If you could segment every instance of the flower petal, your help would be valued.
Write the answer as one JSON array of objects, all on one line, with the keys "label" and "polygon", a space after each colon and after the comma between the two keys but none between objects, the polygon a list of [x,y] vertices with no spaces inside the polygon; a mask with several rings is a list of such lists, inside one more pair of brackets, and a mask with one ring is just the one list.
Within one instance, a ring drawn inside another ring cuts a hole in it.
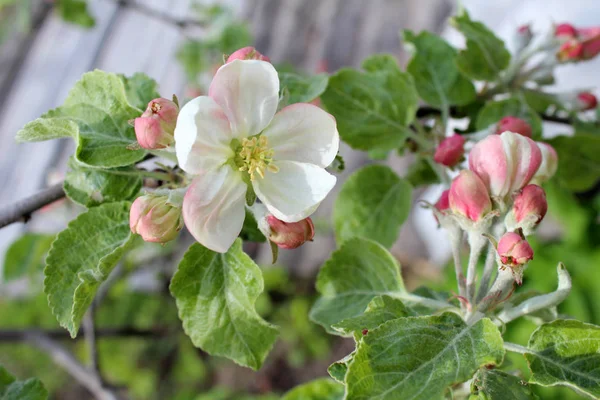
[{"label": "flower petal", "polygon": [[227,165],[218,169],[205,172],[193,180],[184,198],[182,208],[185,225],[196,240],[206,247],[214,251],[222,253],[226,252],[240,233],[245,216],[245,194],[248,187],[243,182],[240,174]]},{"label": "flower petal", "polygon": [[230,122],[232,131],[240,138],[254,135],[259,133],[269,124],[277,109],[279,97],[279,82],[278,75],[274,67],[268,62],[256,60],[235,60],[220,67],[212,81],[209,90],[209,96],[215,100],[223,109]]},{"label": "flower petal", "polygon": [[317,165],[324,168],[330,165],[334,160],[339,148],[339,136],[336,126],[336,121],[331,115],[320,108],[311,104],[297,103],[286,107],[276,114],[263,134],[268,137],[269,145],[274,151],[274,159],[279,160],[303,162]]},{"label": "flower petal", "polygon": [[179,166],[185,171],[191,174],[196,174],[216,168],[225,163],[227,159],[233,156],[233,151],[229,146],[233,138],[228,119],[222,109],[211,97],[201,96],[190,101],[183,106],[178,117],[174,135],[175,139],[175,148]]},{"label": "flower petal", "polygon": [[253,183],[253,187],[257,196],[267,207],[270,212],[277,218],[285,222],[296,222],[307,217],[315,211],[319,204],[333,188],[336,182],[336,177],[330,174],[322,168],[312,164],[289,161],[282,161],[274,163],[280,170],[275,173],[267,170],[264,178],[257,178]]}]

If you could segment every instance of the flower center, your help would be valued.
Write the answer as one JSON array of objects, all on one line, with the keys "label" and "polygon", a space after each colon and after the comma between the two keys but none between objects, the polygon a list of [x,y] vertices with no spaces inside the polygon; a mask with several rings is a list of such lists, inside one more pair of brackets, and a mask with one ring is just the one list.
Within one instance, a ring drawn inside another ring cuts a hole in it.
[{"label": "flower center", "polygon": [[242,139],[241,143],[236,151],[235,163],[239,170],[249,173],[251,182],[255,180],[257,174],[260,178],[264,178],[265,171],[268,170],[274,173],[278,172],[278,167],[273,164],[273,160],[274,150],[268,147],[268,139],[264,136],[255,137]]}]

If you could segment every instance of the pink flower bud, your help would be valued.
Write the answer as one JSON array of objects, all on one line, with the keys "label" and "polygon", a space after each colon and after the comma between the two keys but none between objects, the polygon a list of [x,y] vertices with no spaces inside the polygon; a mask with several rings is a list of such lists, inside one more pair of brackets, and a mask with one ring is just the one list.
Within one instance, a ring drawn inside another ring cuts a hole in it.
[{"label": "pink flower bud", "polygon": [[179,208],[167,203],[168,198],[164,196],[144,195],[136,199],[133,203],[130,210],[130,228],[133,233],[141,235],[144,241],[150,242],[165,243],[175,239],[179,231],[183,226],[183,220],[180,206]]},{"label": "pink flower bud", "polygon": [[579,40],[575,39],[571,39],[562,44],[559,49],[557,55],[558,60],[562,62],[575,61],[581,61],[584,53],[584,46]]},{"label": "pink flower bud", "polygon": [[503,199],[510,194],[521,189],[528,184],[540,166],[542,159],[541,151],[535,142],[527,137],[508,131],[498,135],[490,135],[475,145],[469,155],[469,168],[481,178],[491,195]]},{"label": "pink flower bud", "polygon": [[592,93],[588,92],[582,92],[577,95],[577,98],[578,110],[583,111],[591,110],[596,108],[598,103],[596,98]]},{"label": "pink flower bud", "polygon": [[502,236],[498,243],[497,250],[503,265],[513,268],[524,265],[533,259],[533,250],[527,241],[517,233],[509,232]]},{"label": "pink flower bud", "polygon": [[531,41],[533,37],[532,31],[529,25],[521,25],[517,30],[513,37],[513,41],[516,53],[520,53]]},{"label": "pink flower bud", "polygon": [[486,214],[492,210],[492,204],[487,190],[483,182],[476,174],[469,170],[462,170],[458,176],[452,182],[449,192],[449,206],[454,213],[465,217],[474,222],[478,221]]},{"label": "pink flower bud", "polygon": [[270,235],[269,240],[274,243],[279,247],[285,249],[294,249],[302,245],[307,241],[312,241],[315,233],[314,230],[314,226],[311,218],[306,218],[300,221],[293,223],[287,223],[278,219],[272,215],[268,215],[266,219],[270,229]]},{"label": "pink flower bud", "polygon": [[497,126],[496,133],[500,134],[506,131],[514,132],[527,137],[531,138],[532,134],[532,130],[530,125],[524,120],[516,117],[511,116],[507,116],[500,120]]},{"label": "pink flower bud", "polygon": [[174,134],[179,108],[174,102],[163,98],[158,98],[149,102],[146,110],[140,117],[135,119],[134,126],[137,140],[141,147],[148,149],[159,149],[164,148],[172,144],[174,140]]},{"label": "pink flower bud", "polygon": [[579,34],[578,33],[577,29],[572,25],[567,23],[562,23],[564,24],[560,24],[555,27],[555,36],[561,38],[570,38],[575,37]]},{"label": "pink flower bud", "polygon": [[539,168],[531,181],[539,185],[540,184],[547,181],[553,177],[557,170],[558,164],[558,156],[554,148],[550,145],[546,143],[542,142],[536,142],[541,152],[542,157],[542,161]]},{"label": "pink flower bud", "polygon": [[450,167],[454,166],[459,163],[462,158],[464,154],[464,147],[465,139],[460,135],[455,134],[452,136],[448,137],[441,141],[436,150],[434,156],[434,161],[440,164]]},{"label": "pink flower bud", "polygon": [[259,52],[253,47],[249,46],[250,47],[245,47],[238,50],[231,54],[225,63],[229,63],[235,60],[259,60],[263,61],[270,62],[269,57],[263,55]]},{"label": "pink flower bud", "polygon": [[548,206],[544,190],[539,186],[531,184],[524,187],[521,191],[515,198],[513,205],[513,209],[515,220],[518,224],[522,224],[524,221],[529,220],[535,225],[539,224],[546,214]]},{"label": "pink flower bud", "polygon": [[445,190],[441,195],[437,202],[435,203],[435,207],[440,211],[444,211],[450,208],[449,197],[450,190]]}]

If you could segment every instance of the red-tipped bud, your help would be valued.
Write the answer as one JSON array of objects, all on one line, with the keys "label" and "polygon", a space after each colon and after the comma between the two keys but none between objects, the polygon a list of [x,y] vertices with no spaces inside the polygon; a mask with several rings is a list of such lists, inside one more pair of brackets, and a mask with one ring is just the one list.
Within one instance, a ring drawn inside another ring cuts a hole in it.
[{"label": "red-tipped bud", "polygon": [[266,220],[270,229],[270,235],[269,240],[274,243],[279,247],[285,249],[294,249],[302,245],[307,241],[312,241],[315,233],[313,223],[310,217],[294,223],[288,223],[278,219],[272,215],[267,215]]},{"label": "red-tipped bud", "polygon": [[249,46],[250,47],[245,47],[238,50],[231,54],[225,63],[229,63],[235,60],[259,60],[263,61],[270,62],[269,57],[263,55],[259,52],[253,47]]},{"label": "red-tipped bud", "polygon": [[578,110],[583,111],[591,110],[596,108],[598,104],[596,96],[589,92],[582,92],[577,95],[577,98]]},{"label": "red-tipped bud", "polygon": [[574,61],[578,61],[582,60],[584,52],[584,46],[579,40],[575,39],[571,39],[562,44],[559,49],[557,53],[557,57],[559,61],[564,62]]},{"label": "red-tipped bud", "polygon": [[512,116],[508,116],[501,119],[497,125],[496,132],[498,134],[508,131],[515,133],[531,138],[532,134],[532,129],[530,125],[525,120]]},{"label": "red-tipped bud", "polygon": [[545,215],[548,207],[545,192],[540,186],[531,184],[524,187],[515,197],[512,210],[508,214],[505,220],[506,225],[508,230],[512,231],[521,228],[526,235],[532,233],[536,226],[541,222]]},{"label": "red-tipped bud", "polygon": [[469,170],[463,170],[452,182],[449,192],[449,203],[451,210],[455,213],[463,216],[474,222],[478,222],[481,218],[492,210],[492,204],[487,190],[484,183],[476,174]]},{"label": "red-tipped bud", "polygon": [[498,243],[497,251],[503,265],[513,268],[521,266],[533,259],[533,250],[526,239],[522,238],[518,233],[508,232],[502,236]]},{"label": "red-tipped bud", "polygon": [[133,203],[130,210],[130,228],[133,233],[141,235],[144,241],[160,243],[166,243],[176,238],[178,233],[183,228],[183,221],[181,208],[172,205],[167,202],[168,198],[167,196],[144,195],[136,199]]},{"label": "red-tipped bud", "polygon": [[449,196],[450,190],[445,190],[441,195],[437,202],[435,203],[435,207],[440,211],[444,211],[450,208]]},{"label": "red-tipped bud", "polygon": [[554,148],[550,145],[546,143],[542,142],[536,142],[541,152],[542,157],[542,161],[540,165],[531,182],[539,185],[540,184],[547,181],[553,177],[557,170],[558,164],[558,156]]},{"label": "red-tipped bud", "polygon": [[172,101],[162,98],[158,98],[149,102],[146,110],[140,117],[135,119],[134,124],[137,141],[144,149],[159,149],[164,148],[172,144],[174,140],[174,132],[179,111],[179,107]]},{"label": "red-tipped bud", "polygon": [[562,23],[564,24],[560,24],[555,27],[555,36],[559,38],[572,38],[577,36],[578,35],[578,31],[573,25],[566,23]]},{"label": "red-tipped bud", "polygon": [[532,31],[529,25],[523,25],[519,27],[514,35],[513,40],[516,54],[521,53],[524,48],[528,46],[531,41],[533,37]]},{"label": "red-tipped bud", "polygon": [[448,137],[441,141],[436,150],[434,156],[435,162],[449,167],[453,167],[460,162],[464,155],[464,147],[465,139],[460,135],[455,134],[455,135]]}]

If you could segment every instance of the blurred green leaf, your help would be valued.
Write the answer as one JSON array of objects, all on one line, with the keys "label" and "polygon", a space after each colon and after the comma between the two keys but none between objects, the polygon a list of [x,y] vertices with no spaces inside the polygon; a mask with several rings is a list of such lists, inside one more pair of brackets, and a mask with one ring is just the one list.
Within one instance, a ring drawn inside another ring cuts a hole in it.
[{"label": "blurred green leaf", "polygon": [[91,28],[95,26],[95,18],[89,13],[87,1],[85,0],[55,0],[55,7],[58,14],[64,21],[78,25],[85,28]]},{"label": "blurred green leaf", "polygon": [[263,281],[260,269],[242,250],[241,241],[237,240],[227,252],[222,254],[211,251],[197,243],[193,244],[186,253],[171,281],[170,290],[175,298],[184,329],[194,344],[210,354],[227,357],[240,365],[256,369],[260,368],[277,337],[277,329],[262,319],[256,312],[254,306],[257,297],[263,290]]},{"label": "blurred green leaf", "polygon": [[473,396],[469,400],[534,400],[539,398],[532,392],[531,387],[524,381],[518,377],[499,370],[493,369],[482,368],[473,376],[472,390]]},{"label": "blurred green leaf", "polygon": [[344,184],[336,200],[333,215],[337,242],[341,243],[353,237],[364,237],[377,241],[386,247],[391,247],[397,239],[401,226],[408,216],[411,207],[412,189],[409,183],[399,177],[391,168],[381,165],[369,165],[353,173]]},{"label": "blurred green leaf", "polygon": [[557,151],[558,157],[558,168],[555,177],[562,185],[572,191],[578,192],[587,190],[593,187],[600,179],[600,135],[588,134],[580,134],[571,137],[565,136],[558,136],[547,141]]},{"label": "blurred green leaf", "polygon": [[326,90],[329,78],[327,74],[320,74],[308,76],[304,76],[290,72],[279,72],[280,88],[282,92],[286,91],[288,104],[301,103],[309,103],[317,98]]},{"label": "blurred green leaf", "polygon": [[246,210],[246,214],[240,235],[240,238],[245,241],[257,242],[261,243],[266,241],[266,239],[262,232],[258,228],[257,221],[252,213]]},{"label": "blurred green leaf", "polygon": [[342,359],[335,362],[331,364],[328,368],[328,372],[331,377],[338,382],[345,383],[345,378],[348,368],[349,363],[352,361],[355,352],[351,353]]},{"label": "blurred green leaf", "polygon": [[3,271],[4,275],[4,280],[8,281],[27,276],[31,277],[42,272],[45,265],[45,257],[55,236],[54,235],[35,233],[26,233],[10,245],[6,252]]},{"label": "blurred green leaf", "polygon": [[342,400],[344,397],[344,386],[328,378],[321,378],[298,386],[286,393],[281,400]]},{"label": "blurred green leaf", "polygon": [[48,398],[48,394],[41,381],[35,378],[31,378],[24,381],[18,381],[11,375],[8,372],[4,367],[0,366],[0,400],[45,400]]},{"label": "blurred green leaf", "polygon": [[363,330],[371,330],[376,328],[386,322],[390,320],[413,315],[413,312],[404,305],[401,300],[385,295],[381,295],[373,298],[362,315],[342,320],[333,326],[333,328],[345,334],[356,332],[362,333]]}]

